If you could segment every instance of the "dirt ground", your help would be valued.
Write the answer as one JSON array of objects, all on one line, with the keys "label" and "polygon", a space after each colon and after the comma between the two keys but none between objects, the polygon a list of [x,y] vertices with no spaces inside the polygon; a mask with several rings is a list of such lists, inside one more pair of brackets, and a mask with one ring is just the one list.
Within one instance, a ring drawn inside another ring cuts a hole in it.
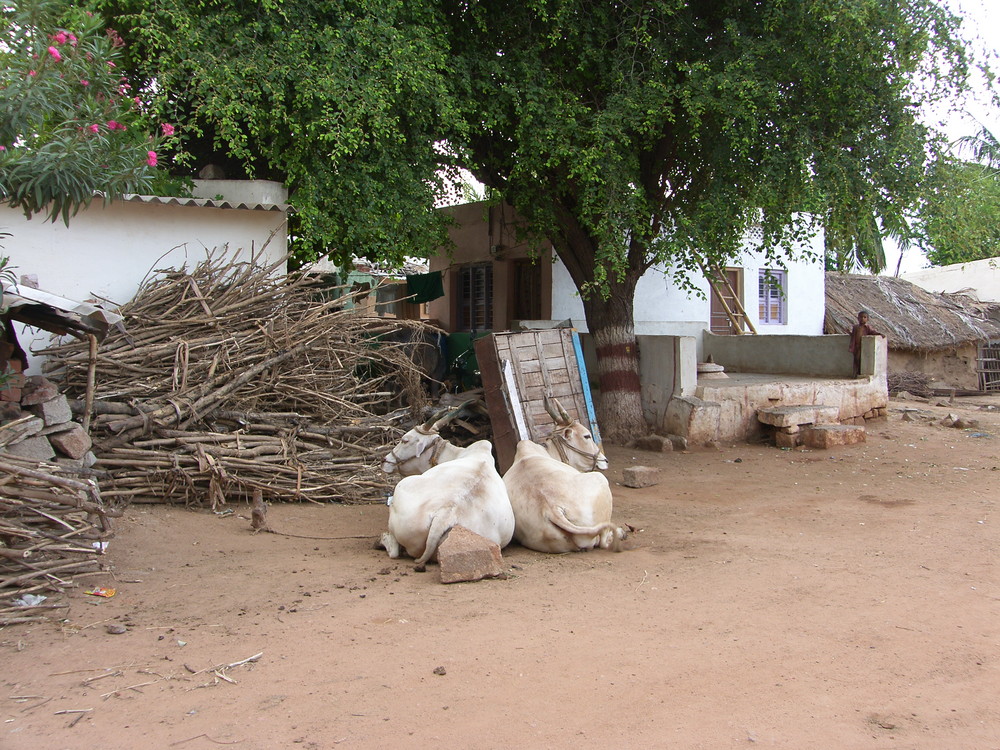
[{"label": "dirt ground", "polygon": [[[106,556],[111,572],[85,581],[117,590],[109,600],[74,591],[66,622],[0,629],[0,749],[75,748],[383,748],[428,745],[456,748],[650,747],[677,748],[1000,748],[1000,584],[999,580],[1000,412],[983,410],[986,399],[965,398],[947,407],[893,400],[888,420],[869,424],[867,444],[824,451],[787,450],[745,444],[662,455],[610,448],[617,519],[638,528],[620,554],[604,550],[550,557],[512,545],[504,551],[507,579],[452,585],[439,584],[436,565],[423,574],[371,547],[387,518],[386,506],[275,506],[267,516],[273,528],[301,537],[250,533],[247,506],[227,515],[160,506],[130,507]],[[663,469],[659,485],[638,490],[619,486],[622,468],[642,464]],[[936,424],[949,411],[981,423],[964,431]],[[125,625],[126,633],[110,634],[107,625]]]}]

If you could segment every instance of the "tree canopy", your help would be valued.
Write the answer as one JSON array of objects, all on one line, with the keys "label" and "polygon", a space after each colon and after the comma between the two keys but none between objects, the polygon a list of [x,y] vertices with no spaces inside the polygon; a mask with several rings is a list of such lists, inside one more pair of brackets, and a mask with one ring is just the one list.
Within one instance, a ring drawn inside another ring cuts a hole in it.
[{"label": "tree canopy", "polygon": [[165,124],[156,136],[139,92],[131,90],[121,71],[121,39],[97,16],[67,3],[48,0],[33,0],[3,5],[0,16],[0,202],[23,209],[27,216],[45,212],[53,221],[61,217],[65,222],[98,194],[110,197],[148,189],[154,181],[160,143],[173,132],[173,125]]},{"label": "tree canopy", "polygon": [[549,237],[583,295],[589,328],[597,345],[602,396],[599,415],[604,433],[621,439],[642,429],[632,310],[636,280],[654,264],[664,262],[682,280],[706,262],[724,264],[737,257],[750,227],[763,230],[763,250],[774,257],[791,250],[804,234],[822,224],[832,253],[842,258],[873,253],[876,228],[903,231],[906,213],[914,204],[929,156],[942,145],[917,117],[920,104],[965,85],[969,62],[956,17],[932,0],[801,0],[797,2],[747,2],[743,0],[657,0],[639,3],[594,3],[583,0],[526,0],[515,5],[497,2],[446,2],[450,41],[469,135],[463,143],[472,173],[512,202],[541,236]]},{"label": "tree canopy", "polygon": [[921,244],[931,265],[946,265],[996,257],[1000,256],[1000,174],[996,169],[977,163],[952,158],[942,160],[933,170],[920,211],[920,218],[917,224]]},{"label": "tree canopy", "polygon": [[290,245],[305,259],[329,252],[341,262],[356,254],[393,262],[407,255],[426,255],[445,241],[444,220],[433,208],[458,182],[453,164],[439,144],[442,123],[449,120],[448,61],[432,5],[401,0],[350,1],[276,0],[254,3],[191,0],[108,0],[104,4],[130,43],[129,68],[138,81],[154,81],[161,94],[161,113],[184,126],[187,137],[177,159],[181,170],[193,176],[209,162],[224,167],[227,177],[275,179],[286,182],[295,211]]},{"label": "tree canopy", "polygon": [[601,395],[598,414],[605,436],[618,441],[643,430],[633,318],[635,282],[653,265],[664,262],[683,285],[699,268],[736,259],[750,227],[761,229],[763,250],[777,262],[820,225],[836,258],[871,256],[878,231],[902,231],[928,164],[941,142],[916,117],[921,105],[966,85],[970,63],[956,18],[937,0],[644,0],[633,3],[599,3],[592,0],[333,0],[268,0],[257,4],[202,0],[103,0],[136,47],[130,65],[143,80],[157,82],[164,111],[205,141],[188,143],[200,157],[213,148],[249,173],[286,179],[300,217],[294,240],[311,248],[393,259],[436,246],[441,226],[432,209],[459,164],[519,210],[533,236],[550,240],[578,287],[597,348]]}]

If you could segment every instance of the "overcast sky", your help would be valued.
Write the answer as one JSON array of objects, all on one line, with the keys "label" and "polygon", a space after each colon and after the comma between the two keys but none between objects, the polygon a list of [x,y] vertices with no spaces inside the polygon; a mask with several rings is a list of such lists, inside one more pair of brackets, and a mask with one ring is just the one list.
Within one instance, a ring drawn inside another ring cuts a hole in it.
[{"label": "overcast sky", "polygon": [[[997,59],[997,49],[1000,42],[1000,0],[947,0],[949,5],[963,17],[968,25],[964,35],[971,38],[982,56],[991,55],[994,67],[999,67]],[[948,117],[945,123],[945,132],[952,138],[958,138],[964,135],[973,135],[978,131],[980,122],[995,134],[1000,135],[1000,113],[990,102],[984,88],[978,96],[966,103],[966,107],[971,117],[954,114]],[[928,265],[925,256],[915,249],[910,249],[903,254],[900,270],[902,274],[924,268]],[[886,242],[887,267],[885,273],[894,274],[901,254],[896,248]]]}]

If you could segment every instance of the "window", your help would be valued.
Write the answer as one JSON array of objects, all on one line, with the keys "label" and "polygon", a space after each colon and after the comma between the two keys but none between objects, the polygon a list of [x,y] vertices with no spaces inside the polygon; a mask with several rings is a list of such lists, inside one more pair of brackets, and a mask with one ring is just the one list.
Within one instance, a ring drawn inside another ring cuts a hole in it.
[{"label": "window", "polygon": [[784,270],[761,269],[759,277],[759,323],[764,324],[782,325],[787,323],[786,300],[786,274]]},{"label": "window", "polygon": [[456,331],[476,331],[491,330],[493,322],[493,267],[491,263],[462,266],[459,270],[458,282]]}]

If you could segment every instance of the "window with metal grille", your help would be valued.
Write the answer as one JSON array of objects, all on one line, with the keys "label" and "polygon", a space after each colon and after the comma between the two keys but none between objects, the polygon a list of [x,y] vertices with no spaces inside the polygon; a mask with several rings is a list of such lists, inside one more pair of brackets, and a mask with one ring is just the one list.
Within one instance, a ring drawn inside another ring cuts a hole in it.
[{"label": "window with metal grille", "polygon": [[786,299],[785,295],[786,283],[786,272],[782,270],[761,269],[759,273],[759,323],[764,324],[787,324]]},{"label": "window with metal grille", "polygon": [[456,331],[474,331],[491,330],[493,321],[493,267],[491,263],[462,266],[459,270]]}]

